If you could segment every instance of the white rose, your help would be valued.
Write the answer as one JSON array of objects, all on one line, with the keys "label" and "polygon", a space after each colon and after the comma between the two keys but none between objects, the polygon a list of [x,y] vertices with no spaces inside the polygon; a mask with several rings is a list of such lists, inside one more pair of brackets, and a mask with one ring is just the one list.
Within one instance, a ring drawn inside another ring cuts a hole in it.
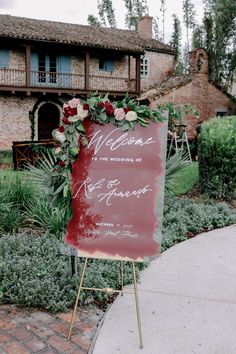
[{"label": "white rose", "polygon": [[82,105],[79,104],[77,107],[77,115],[67,117],[69,118],[67,119],[71,122],[75,122],[79,120],[83,121],[88,115],[88,110],[84,110]]},{"label": "white rose", "polygon": [[56,130],[54,134],[55,139],[61,143],[63,143],[66,139],[66,137],[64,133],[60,132],[57,130]]},{"label": "white rose", "polygon": [[132,111],[130,111],[126,113],[125,119],[128,121],[133,121],[137,120],[137,116],[136,112]]},{"label": "white rose", "polygon": [[[61,152],[61,148],[60,147],[56,147],[58,148],[55,148],[55,154],[59,154]],[[62,134],[62,133],[61,132],[61,134]]]}]

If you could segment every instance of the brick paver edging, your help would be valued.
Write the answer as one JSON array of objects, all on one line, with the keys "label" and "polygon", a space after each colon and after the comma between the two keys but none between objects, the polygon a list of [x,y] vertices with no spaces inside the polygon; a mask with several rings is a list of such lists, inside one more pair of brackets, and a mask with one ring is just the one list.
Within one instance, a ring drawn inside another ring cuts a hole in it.
[{"label": "brick paver edging", "polygon": [[91,346],[93,346],[97,331],[100,326],[105,312],[93,306],[84,309],[79,308],[73,329],[71,341],[67,340],[68,331],[71,318],[71,312],[54,315],[38,310],[31,310],[21,309],[14,305],[0,305],[0,354],[31,354],[33,353],[48,354],[58,353],[83,354],[90,352]]}]

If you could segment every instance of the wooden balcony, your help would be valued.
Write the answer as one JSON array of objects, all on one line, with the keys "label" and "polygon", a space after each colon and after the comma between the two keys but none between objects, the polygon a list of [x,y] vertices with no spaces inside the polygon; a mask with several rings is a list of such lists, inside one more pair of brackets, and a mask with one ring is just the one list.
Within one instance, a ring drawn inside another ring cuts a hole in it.
[{"label": "wooden balcony", "polygon": [[87,81],[85,75],[79,74],[71,74],[48,72],[30,71],[28,75],[25,70],[4,69],[0,69],[0,90],[9,91],[27,91],[28,93],[32,92],[71,93],[78,93],[82,92],[85,93],[91,91],[105,92],[121,94],[128,92],[131,94],[138,94],[137,80],[123,77],[115,78],[117,77],[89,75]]}]

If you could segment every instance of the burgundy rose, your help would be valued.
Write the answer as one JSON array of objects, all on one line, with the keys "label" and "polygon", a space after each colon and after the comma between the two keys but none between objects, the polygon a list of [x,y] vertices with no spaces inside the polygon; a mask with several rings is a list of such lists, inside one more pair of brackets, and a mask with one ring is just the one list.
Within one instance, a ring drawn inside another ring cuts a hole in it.
[{"label": "burgundy rose", "polygon": [[130,107],[129,107],[125,107],[123,108],[126,114],[127,113],[132,110],[131,109]]},{"label": "burgundy rose", "polygon": [[64,115],[67,119],[69,116],[73,116],[77,114],[77,108],[71,108],[70,106],[66,106],[65,108],[64,106]]},{"label": "burgundy rose", "polygon": [[61,167],[65,167],[65,162],[64,161],[60,161],[59,164]]},{"label": "burgundy rose", "polygon": [[97,106],[102,109],[102,107],[103,109],[105,105],[104,102],[98,102]]},{"label": "burgundy rose", "polygon": [[62,120],[63,123],[67,125],[71,125],[72,124],[68,119],[67,117],[63,117]]},{"label": "burgundy rose", "polygon": [[109,104],[111,103],[107,100],[106,102],[105,100],[105,106],[111,105]]},{"label": "burgundy rose", "polygon": [[114,112],[114,109],[112,105],[111,104],[107,104],[109,105],[106,105],[106,111],[107,115],[111,116]]},{"label": "burgundy rose", "polygon": [[63,133],[65,130],[64,126],[59,126],[58,131],[61,133]]},{"label": "burgundy rose", "polygon": [[88,104],[84,104],[83,107],[84,110],[89,110],[89,105]]}]

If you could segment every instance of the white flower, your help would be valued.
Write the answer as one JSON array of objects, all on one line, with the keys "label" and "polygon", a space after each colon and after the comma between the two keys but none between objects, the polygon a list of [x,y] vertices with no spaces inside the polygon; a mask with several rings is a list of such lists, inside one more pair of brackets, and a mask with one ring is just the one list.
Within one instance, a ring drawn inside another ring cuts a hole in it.
[{"label": "white flower", "polygon": [[128,121],[133,121],[137,120],[137,116],[136,112],[132,111],[130,111],[126,113],[125,119]]},{"label": "white flower", "polygon": [[69,118],[67,119],[71,122],[75,122],[79,120],[83,121],[88,115],[88,110],[84,110],[82,105],[79,104],[77,107],[77,115],[67,117]]},{"label": "white flower", "polygon": [[[61,152],[61,148],[60,147],[56,147],[58,148],[55,148],[55,154],[59,154]],[[64,133],[59,133],[62,134]]]},{"label": "white flower", "polygon": [[73,99],[68,101],[68,105],[72,108],[76,108],[80,103],[80,99],[78,98],[73,98]]},{"label": "white flower", "polygon": [[54,134],[55,139],[61,143],[65,142],[66,138],[65,134],[61,132],[58,130],[56,130]]},{"label": "white flower", "polygon": [[116,108],[114,111],[114,115],[116,120],[120,121],[124,119],[125,117],[125,112],[123,108]]}]

